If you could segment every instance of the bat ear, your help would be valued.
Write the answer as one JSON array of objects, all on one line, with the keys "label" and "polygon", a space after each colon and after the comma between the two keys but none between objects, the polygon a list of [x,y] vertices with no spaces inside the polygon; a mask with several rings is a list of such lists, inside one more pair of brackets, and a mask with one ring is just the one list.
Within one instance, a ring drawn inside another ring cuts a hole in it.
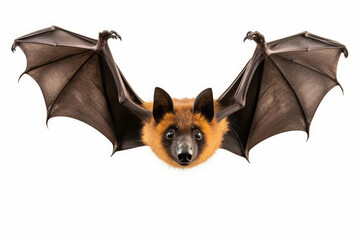
[{"label": "bat ear", "polygon": [[194,114],[197,113],[199,113],[204,116],[207,120],[207,121],[211,122],[214,116],[214,106],[212,90],[213,89],[209,88],[201,92],[196,98],[194,102],[193,110]]},{"label": "bat ear", "polygon": [[162,120],[163,116],[167,113],[172,113],[174,112],[174,108],[172,99],[168,93],[162,89],[158,87],[156,87],[154,93],[153,112],[153,116],[154,120],[158,123]]}]

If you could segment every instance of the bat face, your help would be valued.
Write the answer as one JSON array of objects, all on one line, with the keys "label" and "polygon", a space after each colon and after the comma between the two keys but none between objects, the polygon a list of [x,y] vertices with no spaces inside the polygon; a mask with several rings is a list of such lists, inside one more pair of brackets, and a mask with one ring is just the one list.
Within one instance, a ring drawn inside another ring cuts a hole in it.
[{"label": "bat face", "polygon": [[145,104],[149,110],[152,106],[153,118],[150,122],[145,122],[142,131],[142,140],[145,144],[150,146],[156,155],[161,159],[170,165],[178,168],[193,167],[207,160],[221,145],[223,136],[227,131],[227,121],[224,120],[218,123],[214,117],[214,104],[211,89],[204,90],[196,99],[172,99],[164,90],[157,88],[154,95],[154,102]]},{"label": "bat face", "polygon": [[168,128],[163,135],[162,143],[167,153],[172,159],[176,163],[182,166],[187,166],[194,162],[201,153],[203,149],[205,144],[205,140],[202,132],[198,126],[179,127],[179,125],[175,125]]}]

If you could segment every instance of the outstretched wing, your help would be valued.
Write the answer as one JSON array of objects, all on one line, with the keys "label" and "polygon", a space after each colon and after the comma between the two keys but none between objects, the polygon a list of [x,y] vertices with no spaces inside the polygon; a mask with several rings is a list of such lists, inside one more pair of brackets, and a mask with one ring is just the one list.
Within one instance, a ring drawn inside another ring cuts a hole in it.
[{"label": "outstretched wing", "polygon": [[99,34],[99,41],[53,26],[24,36],[15,40],[12,48],[13,52],[18,45],[25,53],[27,60],[27,67],[23,74],[28,74],[38,83],[44,96],[47,112],[47,121],[51,118],[57,116],[64,116],[74,118],[84,122],[95,128],[111,141],[114,147],[113,152],[142,145],[140,134],[142,121],[150,116],[150,112],[141,107],[142,101],[132,89],[116,65],[113,59],[107,43],[108,38],[120,38],[115,32],[104,31]]},{"label": "outstretched wing", "polygon": [[218,121],[227,117],[229,122],[230,128],[229,132],[225,135],[222,147],[223,148],[248,159],[249,150],[263,140],[276,134],[293,130],[301,130],[309,133],[309,127],[319,104],[328,91],[339,84],[336,76],[337,64],[341,53],[348,55],[346,47],[339,43],[306,32],[272,42],[266,43],[264,37],[258,32],[249,32],[244,40],[251,39],[257,42],[257,47],[252,58],[232,84],[217,101],[221,104],[222,110],[216,114]]}]

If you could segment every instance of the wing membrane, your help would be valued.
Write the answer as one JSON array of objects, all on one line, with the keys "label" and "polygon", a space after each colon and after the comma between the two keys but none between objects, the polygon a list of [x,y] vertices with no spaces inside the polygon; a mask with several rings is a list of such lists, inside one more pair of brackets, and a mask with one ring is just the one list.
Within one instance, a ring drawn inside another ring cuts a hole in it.
[{"label": "wing membrane", "polygon": [[[223,95],[217,100],[224,109],[218,116],[227,117],[230,125],[230,130],[225,137],[221,147],[248,159],[249,150],[260,142],[276,134],[293,130],[300,130],[309,133],[309,128],[317,108],[325,95],[331,89],[339,84],[336,76],[337,64],[342,51],[346,57],[348,53],[345,46],[337,42],[305,32],[286,38],[266,43],[262,35],[258,33],[250,35],[258,44],[253,57],[249,62],[255,64],[248,64]],[[242,100],[236,94],[246,95],[246,100]],[[227,109],[234,109],[230,113]],[[246,74],[253,71],[255,74]]]},{"label": "wing membrane", "polygon": [[15,40],[12,50],[19,46],[27,57],[27,67],[24,73],[33,77],[40,87],[45,100],[47,111],[47,120],[56,116],[64,116],[77,119],[95,128],[113,143],[115,151],[144,145],[140,140],[140,131],[142,123],[141,113],[145,116],[147,112],[141,107],[142,101],[132,89],[114,62],[107,44],[107,38],[114,37],[113,32],[105,31],[99,35],[100,40],[96,40],[56,27],[51,27],[26,35]]}]

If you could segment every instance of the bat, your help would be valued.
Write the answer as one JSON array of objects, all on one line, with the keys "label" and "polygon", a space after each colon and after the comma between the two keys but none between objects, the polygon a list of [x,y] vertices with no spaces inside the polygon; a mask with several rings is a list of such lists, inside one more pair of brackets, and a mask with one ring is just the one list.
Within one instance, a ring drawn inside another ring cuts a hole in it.
[{"label": "bat", "polygon": [[243,40],[253,40],[257,44],[253,55],[241,72],[221,96],[214,100],[211,88],[205,89],[195,98],[175,99],[160,87],[155,88],[153,102],[144,102],[134,91],[114,61],[108,45],[108,39],[121,39],[120,35],[113,31],[100,31],[98,41],[54,26],[15,39],[12,48],[13,53],[18,45],[26,55],[27,66],[23,74],[29,74],[40,86],[46,104],[47,120],[56,116],[64,116],[77,119],[93,127],[105,136],[113,145],[113,154],[118,151],[148,145],[158,157],[171,166],[181,168],[193,167],[206,161],[220,148],[227,150],[248,160],[250,149],[260,142],[276,134],[293,130],[301,130],[309,134],[309,127],[318,106],[328,91],[338,85],[342,89],[336,77],[337,66],[340,55],[349,56],[345,46],[337,42],[305,32],[271,42],[266,42],[264,36],[258,32],[248,32]]}]

